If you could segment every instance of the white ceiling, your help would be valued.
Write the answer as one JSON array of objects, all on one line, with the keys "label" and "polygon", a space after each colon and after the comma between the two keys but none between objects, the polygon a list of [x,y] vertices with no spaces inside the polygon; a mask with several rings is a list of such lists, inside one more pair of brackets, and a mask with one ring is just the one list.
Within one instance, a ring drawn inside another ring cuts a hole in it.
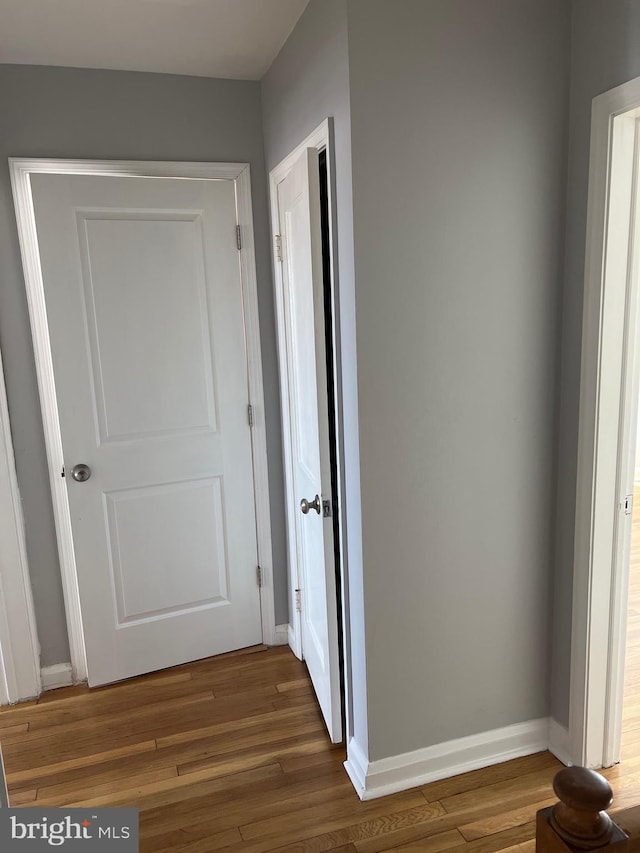
[{"label": "white ceiling", "polygon": [[255,80],[262,77],[279,51],[307,4],[309,0],[0,0],[0,63],[34,64],[143,71]]}]

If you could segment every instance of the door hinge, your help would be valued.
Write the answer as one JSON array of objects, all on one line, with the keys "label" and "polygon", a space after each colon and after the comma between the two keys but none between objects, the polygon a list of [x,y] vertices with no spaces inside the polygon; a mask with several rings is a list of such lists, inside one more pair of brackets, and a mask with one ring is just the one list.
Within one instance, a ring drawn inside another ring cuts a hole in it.
[{"label": "door hinge", "polygon": [[262,570],[260,566],[258,564],[257,569],[257,581],[258,587],[262,587],[263,580],[262,575]]},{"label": "door hinge", "polygon": [[297,612],[301,612],[301,591],[300,589],[296,589],[294,590],[295,594],[295,608]]},{"label": "door hinge", "polygon": [[276,257],[278,262],[283,262],[282,245],[282,239],[280,235],[275,235],[275,245]]},{"label": "door hinge", "polygon": [[237,249],[241,251],[242,245],[241,230],[241,226],[238,224],[236,226],[236,237]]},{"label": "door hinge", "polygon": [[633,508],[633,494],[629,494],[625,496],[624,505],[624,511],[625,515],[631,515]]},{"label": "door hinge", "polygon": [[254,425],[254,414],[252,404],[248,404],[248,423],[251,429]]}]

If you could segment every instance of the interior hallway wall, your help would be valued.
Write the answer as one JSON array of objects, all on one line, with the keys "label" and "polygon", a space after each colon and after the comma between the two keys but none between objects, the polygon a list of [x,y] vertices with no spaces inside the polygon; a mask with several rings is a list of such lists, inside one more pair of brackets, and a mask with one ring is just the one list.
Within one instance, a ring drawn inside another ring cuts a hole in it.
[{"label": "interior hallway wall", "polygon": [[7,157],[221,161],[250,162],[251,174],[266,410],[277,623],[288,623],[284,506],[278,383],[259,83],[156,74],[0,65],[0,165],[0,334],[17,469],[26,525],[27,549],[44,667],[70,660],[33,352],[7,162]]},{"label": "interior hallway wall", "polygon": [[555,478],[559,302],[562,275],[570,4],[561,0],[348,0],[363,554],[370,759],[378,759],[548,715],[550,610]]}]

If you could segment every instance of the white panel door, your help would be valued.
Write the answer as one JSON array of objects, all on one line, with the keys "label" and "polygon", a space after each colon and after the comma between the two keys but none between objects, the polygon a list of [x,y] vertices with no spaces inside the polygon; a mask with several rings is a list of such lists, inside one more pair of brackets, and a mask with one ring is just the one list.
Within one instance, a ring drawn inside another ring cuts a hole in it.
[{"label": "white panel door", "polygon": [[[234,181],[80,176],[33,174],[32,187],[53,361],[90,684],[100,684],[261,642],[260,600],[256,574],[257,554],[242,292],[235,235],[236,219]],[[77,464],[88,465],[91,477],[82,483],[71,475]]]},{"label": "white panel door", "polygon": [[282,266],[292,458],[294,492],[299,505],[292,508],[293,516],[288,522],[294,524],[300,585],[302,651],[332,742],[340,742],[342,734],[336,586],[332,518],[323,516],[322,502],[331,503],[331,481],[325,337],[318,151],[309,147],[277,187],[278,213],[283,262]]}]

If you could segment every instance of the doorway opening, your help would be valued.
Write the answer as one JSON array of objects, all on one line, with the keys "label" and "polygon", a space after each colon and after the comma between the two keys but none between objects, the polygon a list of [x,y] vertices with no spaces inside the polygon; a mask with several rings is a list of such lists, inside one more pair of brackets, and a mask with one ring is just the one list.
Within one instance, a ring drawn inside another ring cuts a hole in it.
[{"label": "doorway opening", "polygon": [[[328,408],[329,422],[329,439],[332,505],[332,519],[335,569],[336,603],[338,613],[343,613],[342,590],[342,568],[340,546],[340,528],[339,505],[338,452],[336,390],[333,355],[334,349],[332,270],[329,193],[329,176],[326,147],[319,152],[320,201],[322,244],[324,311]],[[338,630],[338,644],[342,730],[346,731],[345,678],[344,653],[344,630]]]},{"label": "doorway opening", "polygon": [[332,741],[337,744],[344,739],[347,727],[349,701],[345,673],[348,668],[345,658],[345,580],[342,544],[342,480],[339,451],[340,430],[337,379],[339,375],[336,334],[336,258],[331,123],[329,118],[270,172],[270,195],[274,256],[274,283],[280,379],[290,603],[289,643],[296,656],[305,661]]}]

